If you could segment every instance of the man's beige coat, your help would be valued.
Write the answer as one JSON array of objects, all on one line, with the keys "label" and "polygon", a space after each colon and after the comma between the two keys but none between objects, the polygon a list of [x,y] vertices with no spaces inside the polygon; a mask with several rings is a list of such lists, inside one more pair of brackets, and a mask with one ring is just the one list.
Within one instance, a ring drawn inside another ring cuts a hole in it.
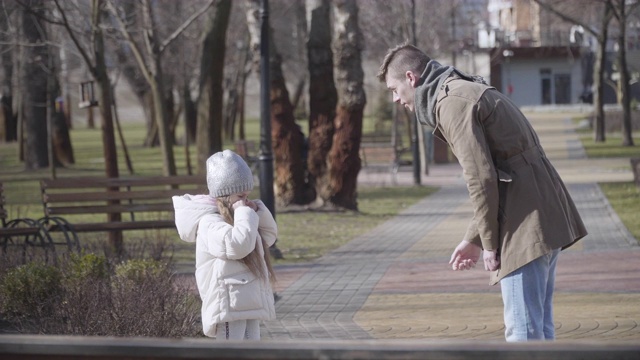
[{"label": "man's beige coat", "polygon": [[539,257],[557,248],[566,248],[588,233],[569,194],[558,174],[547,158],[530,123],[518,108],[502,93],[489,86],[460,79],[454,75],[446,81],[439,91],[435,108],[436,127],[433,134],[447,141],[461,165],[474,211],[474,217],[468,228],[465,239],[480,245],[487,250],[500,249],[501,268],[491,274],[491,284],[495,284],[506,275]]}]

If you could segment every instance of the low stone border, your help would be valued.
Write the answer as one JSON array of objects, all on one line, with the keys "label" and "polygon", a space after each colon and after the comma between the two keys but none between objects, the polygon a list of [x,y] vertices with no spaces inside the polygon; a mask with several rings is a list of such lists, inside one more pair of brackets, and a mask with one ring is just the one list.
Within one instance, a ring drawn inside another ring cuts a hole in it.
[{"label": "low stone border", "polygon": [[562,359],[566,360],[581,359],[640,359],[640,345],[601,343],[592,341],[584,342],[543,342],[513,343],[480,341],[414,340],[366,340],[332,341],[308,340],[282,341],[246,341],[226,342],[207,339],[174,339],[95,337],[24,335],[0,335],[0,358],[5,360],[22,359],[63,359],[67,360],[84,359],[143,359],[147,360],[164,359],[346,359],[472,359],[476,360],[483,359],[501,360],[506,359]]}]

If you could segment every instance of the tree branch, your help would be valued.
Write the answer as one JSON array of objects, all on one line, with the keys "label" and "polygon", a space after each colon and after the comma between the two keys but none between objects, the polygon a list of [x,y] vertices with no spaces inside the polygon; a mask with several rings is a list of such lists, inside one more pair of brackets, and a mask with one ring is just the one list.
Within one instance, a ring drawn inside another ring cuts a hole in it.
[{"label": "tree branch", "polygon": [[54,20],[36,12],[32,9],[31,5],[26,4],[20,0],[17,0],[17,3],[31,15],[32,15],[48,23],[55,25],[63,25],[62,23]]},{"label": "tree branch", "polygon": [[140,50],[130,33],[126,30],[125,24],[123,20],[118,14],[117,10],[110,0],[105,1],[107,8],[112,14],[118,23],[121,33],[130,46],[136,60],[137,61],[141,71],[148,83],[152,83],[153,75],[148,67]]},{"label": "tree branch", "polygon": [[71,28],[71,27],[64,11],[59,3],[59,0],[55,0],[54,2],[57,8],[60,13],[62,18],[62,22],[61,26],[65,28],[71,39],[80,53],[86,64],[90,72],[95,78],[96,70],[91,58],[80,42]]},{"label": "tree branch", "polygon": [[[561,12],[556,9],[551,5],[541,0],[532,0],[544,9],[549,11],[564,20],[583,27],[586,30],[594,36],[597,37],[599,36],[599,33],[592,27],[588,24],[570,16]],[[610,2],[607,0],[605,6]]]},{"label": "tree branch", "polygon": [[197,12],[195,13],[189,18],[179,27],[161,44],[159,48],[159,52],[162,53],[181,33],[188,27],[200,16],[206,12],[211,6],[215,4],[215,0],[210,0],[210,2],[204,6]]}]

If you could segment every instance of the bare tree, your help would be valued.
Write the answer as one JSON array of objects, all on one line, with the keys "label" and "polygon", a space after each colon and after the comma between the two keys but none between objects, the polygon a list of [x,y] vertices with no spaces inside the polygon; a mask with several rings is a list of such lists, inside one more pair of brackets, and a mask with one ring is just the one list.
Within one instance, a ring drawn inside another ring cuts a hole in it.
[{"label": "bare tree", "polygon": [[226,34],[228,26],[231,8],[231,0],[220,0],[215,7],[215,16],[210,18],[203,41],[203,45],[199,86],[200,88],[198,103],[198,115],[196,139],[197,147],[198,173],[202,174],[206,172],[206,160],[211,154],[222,150],[223,80],[226,43]]},{"label": "bare tree", "polygon": [[634,146],[633,136],[632,136],[630,82],[630,74],[627,62],[627,33],[626,28],[627,26],[628,14],[632,13],[640,4],[638,1],[629,5],[627,1],[623,0],[614,0],[612,8],[619,25],[618,40],[617,39],[619,52],[618,57],[618,69],[619,75],[618,86],[620,90],[619,102],[622,106],[623,111],[622,126],[622,146]]},{"label": "bare tree", "polygon": [[[84,28],[76,29],[69,18],[87,16],[81,13],[79,7],[71,2],[62,2],[55,0],[57,15],[51,22],[64,28],[84,62],[86,67],[98,84],[98,101],[102,118],[102,130],[103,154],[105,161],[105,171],[107,177],[118,177],[119,173],[117,160],[112,109],[113,102],[112,97],[113,93],[106,66],[104,34],[102,28],[102,20],[104,13],[104,4],[102,0],[92,0],[90,8],[90,25],[89,39],[86,39],[87,33]],[[113,239],[113,243],[117,247],[121,245],[121,236],[120,239]],[[114,221],[119,220],[119,214],[111,214]]]},{"label": "bare tree", "polygon": [[349,209],[357,210],[357,176],[361,168],[361,162],[359,152],[362,130],[364,107],[366,103],[366,97],[363,87],[363,80],[364,74],[361,61],[362,39],[358,23],[358,8],[355,0],[335,0],[333,4],[334,26],[334,54],[335,72],[338,95],[338,102],[335,121],[335,131],[331,150],[328,158],[331,195],[328,201],[337,206]]},{"label": "bare tree", "polygon": [[48,134],[46,125],[48,100],[47,87],[51,69],[50,55],[46,44],[47,36],[46,27],[42,18],[45,12],[43,0],[30,0],[22,10],[22,32],[25,45],[23,49],[23,64],[21,68],[21,82],[24,86],[24,129],[25,135],[24,152],[25,167],[30,170],[47,167],[49,164],[47,146],[47,140]]},{"label": "bare tree", "polygon": [[[117,65],[113,72],[117,71],[118,77],[122,77],[129,86],[136,97],[144,114],[145,120],[147,127],[147,133],[143,145],[146,146],[154,146],[154,141],[159,142],[157,135],[157,128],[155,122],[153,100],[150,86],[137,62],[135,58],[131,56],[131,50],[127,41],[123,41],[121,37],[115,36],[107,37],[107,47],[113,51]],[[118,4],[122,7],[122,13],[127,14],[128,27],[132,28],[141,28],[141,15],[139,9],[139,2],[129,1],[125,1]],[[114,23],[111,27],[118,27],[115,17],[107,17],[105,21]]]},{"label": "bare tree", "polygon": [[15,19],[18,17],[17,4],[12,1],[3,0],[0,4],[3,14],[0,18],[0,62],[2,66],[2,75],[0,93],[0,142],[6,142],[18,140],[18,126],[17,128],[18,117],[13,105],[14,99],[14,94],[13,77],[17,70],[14,66],[15,58],[17,54],[17,46],[16,41],[18,37],[16,32]]},{"label": "bare tree", "polygon": [[614,15],[612,5],[610,0],[605,0],[601,2],[603,10],[601,13],[600,23],[598,27],[588,23],[584,22],[577,18],[560,10],[549,0],[533,0],[544,9],[571,23],[582,26],[586,31],[590,33],[597,39],[598,47],[594,69],[594,85],[596,92],[594,99],[595,120],[594,129],[594,140],[597,142],[605,142],[605,122],[603,97],[604,95],[604,77],[605,69],[604,64],[606,57],[606,43],[608,39],[609,23]]},{"label": "bare tree", "polygon": [[306,4],[309,28],[307,46],[308,55],[309,83],[309,124],[308,157],[307,161],[310,185],[316,189],[316,201],[321,204],[331,196],[329,185],[327,167],[327,157],[331,149],[334,132],[334,121],[337,103],[337,92],[334,81],[333,66],[333,53],[331,47],[331,8],[329,0],[307,0]]},{"label": "bare tree", "polygon": [[163,158],[163,174],[167,176],[176,174],[175,160],[173,150],[173,141],[170,131],[170,118],[165,99],[165,80],[162,63],[162,55],[172,41],[177,39],[181,33],[187,27],[198,17],[204,13],[213,5],[213,1],[208,2],[188,19],[163,41],[159,37],[156,16],[149,0],[142,0],[142,15],[145,35],[143,45],[137,42],[127,24],[126,14],[117,8],[112,1],[106,0],[107,7],[119,24],[118,29],[128,43],[142,73],[150,86],[153,102],[153,113],[155,118],[154,122],[158,129],[161,150]]},{"label": "bare tree", "polygon": [[[7,41],[7,54],[3,58],[5,74],[4,90],[7,96],[3,96],[3,118],[6,118],[8,127],[4,126],[10,139],[15,139],[18,129],[21,152],[21,160],[24,160],[26,169],[37,169],[48,165],[52,166],[73,164],[74,158],[69,133],[69,125],[66,120],[59,79],[61,59],[55,49],[63,46],[54,29],[50,27],[51,2],[29,1],[10,5],[20,5],[19,18],[11,27],[20,31],[11,30],[14,34],[13,44]],[[17,116],[13,113],[12,96],[14,85],[12,80],[14,68],[18,70],[15,85],[18,89],[17,103],[20,111]],[[14,8],[10,6],[2,17],[8,30]],[[40,99],[44,91],[44,100]],[[17,124],[21,124],[19,130]]]},{"label": "bare tree", "polygon": [[[282,71],[282,61],[273,41],[269,41],[270,46],[269,55],[270,92],[272,141],[275,160],[274,189],[277,203],[282,206],[293,204],[307,204],[310,200],[309,188],[304,175],[304,167],[302,155],[304,144],[304,135],[300,127],[295,121],[293,109]],[[247,20],[249,29],[251,46],[255,67],[259,63],[260,25],[260,7],[259,0],[246,0]],[[269,36],[273,36],[271,30]]]},{"label": "bare tree", "polygon": [[[107,70],[105,52],[105,44],[102,26],[102,20],[104,13],[104,0],[92,0],[90,10],[91,10],[90,23],[91,28],[89,44],[82,41],[82,37],[87,35],[83,30],[74,29],[68,17],[79,9],[71,3],[63,3],[70,8],[64,8],[59,0],[54,1],[60,18],[53,22],[63,27],[76,47],[89,71],[98,84],[98,98],[102,120],[102,137],[106,176],[117,178],[119,174],[116,150],[112,108],[113,104],[113,91]],[[109,242],[116,252],[120,253],[124,250],[122,232],[109,232]],[[122,216],[118,213],[108,214],[108,221],[120,221]],[[109,189],[114,192],[118,189]],[[113,200],[109,203],[118,203]]]}]

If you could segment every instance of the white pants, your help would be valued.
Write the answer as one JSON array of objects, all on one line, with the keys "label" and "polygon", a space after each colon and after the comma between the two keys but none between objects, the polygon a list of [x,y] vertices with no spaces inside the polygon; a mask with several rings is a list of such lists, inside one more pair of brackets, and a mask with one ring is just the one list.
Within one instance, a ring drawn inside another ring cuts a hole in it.
[{"label": "white pants", "polygon": [[216,339],[225,340],[260,340],[260,320],[239,320],[235,321],[222,323],[217,324],[216,331]]}]

